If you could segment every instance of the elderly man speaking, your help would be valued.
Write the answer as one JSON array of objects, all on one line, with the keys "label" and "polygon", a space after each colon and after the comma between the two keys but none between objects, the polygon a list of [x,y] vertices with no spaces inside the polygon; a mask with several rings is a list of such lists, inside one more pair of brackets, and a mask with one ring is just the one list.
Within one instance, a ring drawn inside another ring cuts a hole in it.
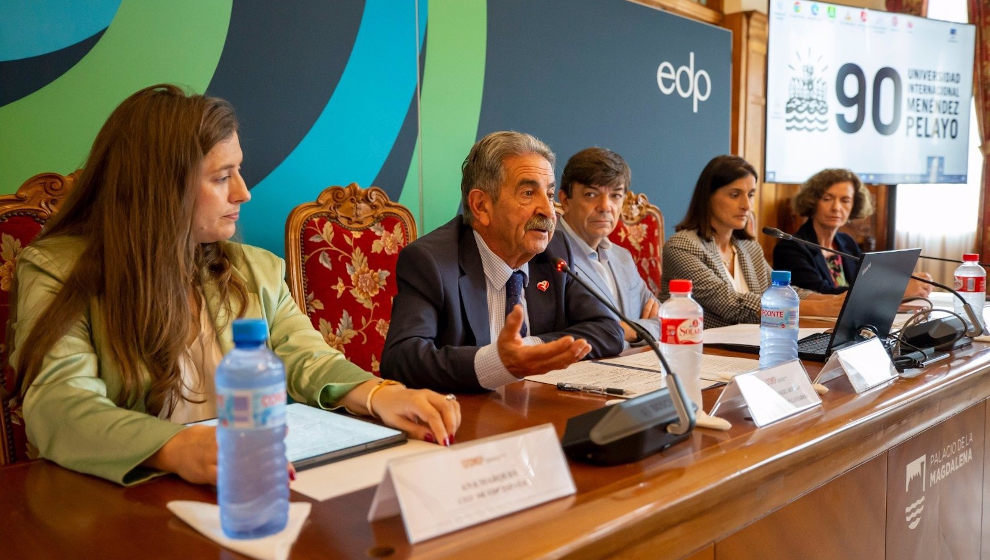
[{"label": "elderly man speaking", "polygon": [[562,368],[587,356],[594,358],[615,355],[623,349],[623,331],[617,321],[588,291],[555,269],[556,257],[570,261],[572,255],[562,239],[554,237],[554,155],[543,142],[527,134],[505,130],[489,134],[475,144],[462,165],[462,198],[463,214],[406,247],[399,255],[397,270],[398,289],[381,364],[382,375],[409,385],[442,391],[473,392],[493,389],[527,376]]}]

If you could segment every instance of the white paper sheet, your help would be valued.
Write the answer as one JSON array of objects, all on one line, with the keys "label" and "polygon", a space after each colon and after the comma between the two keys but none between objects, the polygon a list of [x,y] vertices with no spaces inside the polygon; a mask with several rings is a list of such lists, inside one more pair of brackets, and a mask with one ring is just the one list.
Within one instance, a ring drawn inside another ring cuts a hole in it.
[{"label": "white paper sheet", "polygon": [[[659,361],[653,352],[641,352],[625,356],[595,361],[583,361],[572,365],[565,369],[552,371],[546,374],[526,377],[527,380],[554,385],[559,382],[565,382],[619,388],[625,390],[627,398],[633,397],[666,387]],[[750,359],[710,355],[706,354],[702,356],[702,388],[706,388],[727,380],[738,374],[758,368],[758,361]]]},{"label": "white paper sheet", "polygon": [[[739,374],[757,369],[759,364],[758,360],[754,359],[704,354],[702,358],[701,379],[711,381],[726,381]],[[637,367],[659,371],[662,369],[656,356],[651,352],[643,352],[625,356],[596,361],[595,363]]]},{"label": "white paper sheet", "polygon": [[[760,340],[760,324],[739,324],[704,330],[704,344],[729,344],[759,346]],[[827,328],[799,328],[799,333],[798,338],[800,339],[810,335],[827,331]]]},{"label": "white paper sheet", "polygon": [[416,440],[409,440],[404,444],[365,454],[348,459],[308,469],[297,473],[297,479],[291,483],[290,488],[315,500],[322,501],[379,484],[384,476],[386,464],[391,459],[438,449],[438,445]]}]

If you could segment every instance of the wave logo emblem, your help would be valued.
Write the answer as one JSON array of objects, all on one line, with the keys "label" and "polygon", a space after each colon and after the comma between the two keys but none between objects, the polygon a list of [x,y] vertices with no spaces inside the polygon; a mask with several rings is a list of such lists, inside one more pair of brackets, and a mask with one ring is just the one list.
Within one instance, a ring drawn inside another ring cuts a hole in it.
[{"label": "wave logo emblem", "polygon": [[790,72],[790,82],[788,88],[788,96],[785,107],[785,130],[814,133],[827,131],[829,126],[829,107],[826,95],[828,83],[824,77],[828,67],[822,60],[822,55],[816,56],[809,50],[804,57],[797,52],[795,61],[788,65]]},{"label": "wave logo emblem", "polygon": [[916,495],[911,492],[912,482],[916,482],[913,487],[917,488],[920,484],[920,496],[905,508],[905,519],[909,529],[915,529],[920,523],[922,513],[924,509],[925,491],[926,463],[926,456],[923,455],[907,464],[905,476],[905,491],[909,496]]}]

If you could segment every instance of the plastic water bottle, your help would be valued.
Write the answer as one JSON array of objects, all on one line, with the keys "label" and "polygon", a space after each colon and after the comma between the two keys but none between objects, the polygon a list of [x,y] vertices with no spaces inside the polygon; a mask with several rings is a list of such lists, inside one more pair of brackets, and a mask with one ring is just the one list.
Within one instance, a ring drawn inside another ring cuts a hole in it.
[{"label": "plastic water bottle", "polygon": [[771,285],[764,293],[761,300],[761,317],[759,367],[763,369],[798,358],[798,328],[800,300],[797,294],[790,286],[791,272],[774,270],[771,274]]},{"label": "plastic water bottle", "polygon": [[287,462],[284,439],[286,432],[286,386],[284,364],[266,346],[267,324],[261,319],[244,319],[233,322],[233,339],[236,347],[224,357],[216,371],[218,426],[216,431],[218,447],[218,498],[222,530],[229,538],[254,538],[277,533],[286,527],[288,516],[288,483]]},{"label": "plastic water bottle", "polygon": [[[979,263],[979,254],[967,253],[963,255],[964,263],[957,268],[954,273],[954,287],[970,305],[978,318],[982,319],[983,310],[986,299],[986,271]],[[968,319],[962,304],[957,298],[953,298],[955,312]]]},{"label": "plastic water bottle", "polygon": [[[677,376],[691,400],[702,411],[702,402],[700,376],[703,345],[703,309],[691,296],[693,285],[691,280],[675,279],[669,282],[670,298],[662,305],[659,313],[661,322],[661,351],[673,372]],[[669,382],[668,387],[673,388]]]}]

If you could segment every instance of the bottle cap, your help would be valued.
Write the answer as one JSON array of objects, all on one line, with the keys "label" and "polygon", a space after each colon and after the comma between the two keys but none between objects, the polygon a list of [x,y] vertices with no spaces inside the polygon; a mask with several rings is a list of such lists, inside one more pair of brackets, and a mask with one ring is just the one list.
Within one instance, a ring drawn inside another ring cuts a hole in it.
[{"label": "bottle cap", "polygon": [[232,328],[233,336],[233,340],[235,344],[243,343],[247,344],[256,343],[263,343],[268,337],[268,331],[266,322],[261,319],[238,319],[233,322]]},{"label": "bottle cap", "polygon": [[966,262],[978,262],[979,260],[979,254],[973,253],[965,253],[963,256],[963,261]]},{"label": "bottle cap", "polygon": [[690,293],[693,288],[693,284],[691,280],[687,279],[672,279],[669,283],[669,291],[672,293]]},{"label": "bottle cap", "polygon": [[791,271],[785,270],[772,270],[771,275],[771,280],[772,284],[777,285],[789,285],[791,280]]}]

